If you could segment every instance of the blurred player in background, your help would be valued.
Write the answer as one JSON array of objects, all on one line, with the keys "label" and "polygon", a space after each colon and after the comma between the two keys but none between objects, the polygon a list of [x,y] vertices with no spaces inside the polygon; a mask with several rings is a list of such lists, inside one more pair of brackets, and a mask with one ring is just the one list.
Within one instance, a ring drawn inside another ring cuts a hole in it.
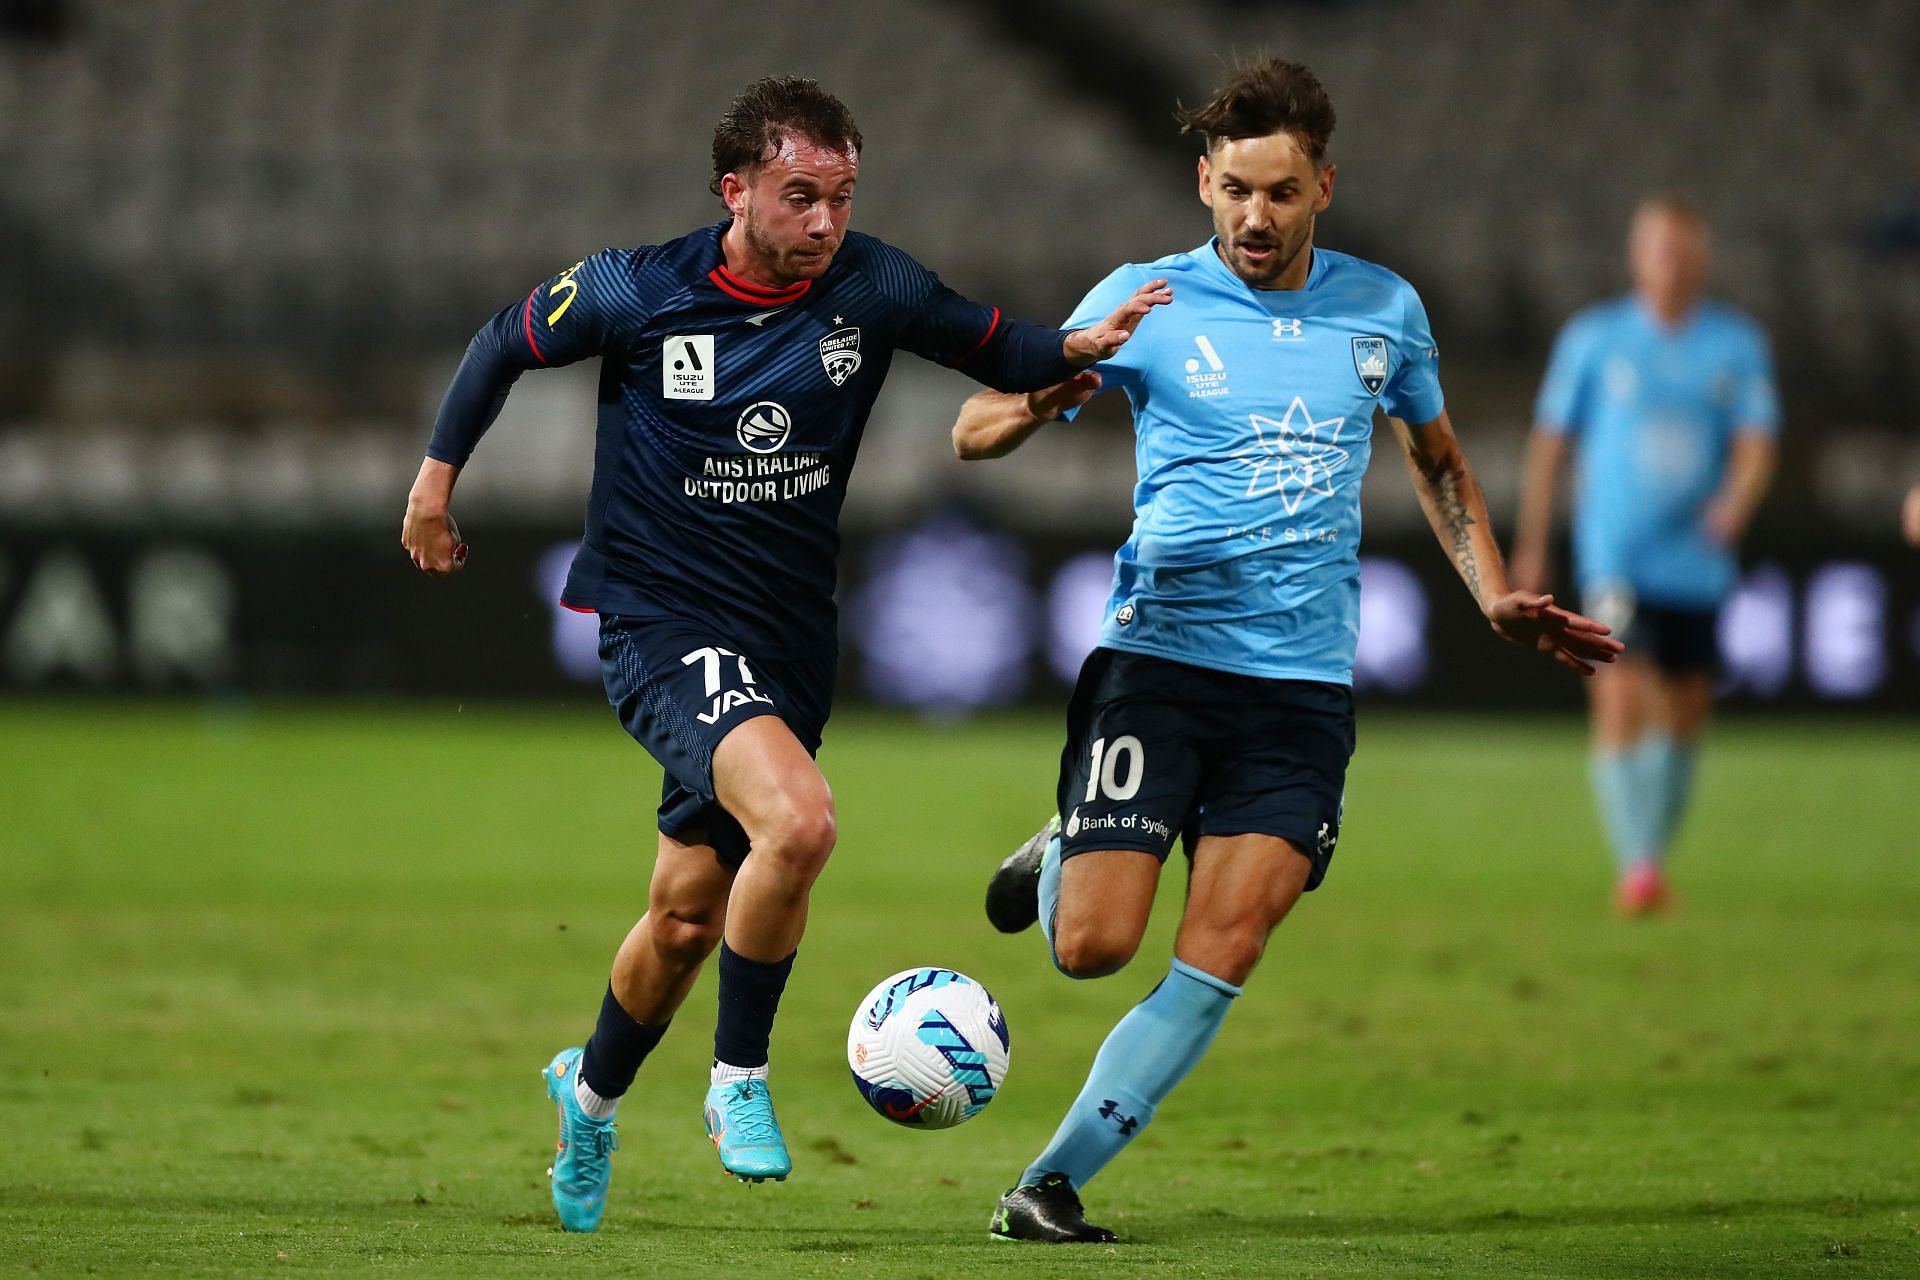
[{"label": "blurred player in background", "polygon": [[1326,873],[1340,830],[1345,771],[1355,742],[1351,688],[1358,624],[1359,493],[1376,409],[1389,416],[1431,525],[1496,635],[1587,673],[1619,649],[1599,624],[1557,608],[1549,597],[1509,589],[1479,488],[1446,415],[1425,308],[1411,286],[1387,269],[1312,244],[1317,215],[1330,205],[1336,169],[1325,159],[1335,111],[1316,77],[1300,65],[1272,60],[1247,68],[1209,105],[1180,113],[1184,131],[1204,137],[1198,195],[1211,210],[1216,237],[1195,250],[1116,270],[1075,309],[1076,323],[1170,279],[1176,298],[1099,368],[1032,395],[983,393],[965,403],[953,432],[962,458],[1000,457],[1048,422],[1069,418],[1105,384],[1123,387],[1133,408],[1138,470],[1133,534],[1121,550],[1099,645],[1086,660],[1069,708],[1055,818],[1001,865],[988,892],[988,917],[1008,933],[1039,921],[1060,970],[1079,979],[1111,974],[1130,961],[1141,940],[1166,857],[1181,836],[1191,859],[1188,894],[1170,971],[1110,1033],[1055,1137],[1001,1201],[990,1228],[997,1238],[1059,1242],[1107,1242],[1113,1233],[1088,1223],[1077,1192],[1138,1133],[1205,1052],[1280,920]]},{"label": "blurred player in background", "polygon": [[443,404],[405,515],[402,543],[421,570],[446,575],[466,561],[447,509],[456,478],[521,371],[602,356],[596,458],[585,531],[562,602],[599,615],[605,688],[621,723],[666,769],[647,910],[618,950],[592,1038],[555,1056],[542,1075],[560,1116],[551,1192],[565,1228],[595,1230],[605,1208],[617,1105],[716,946],[720,949],[718,1015],[705,1123],[724,1169],[742,1180],[785,1179],[792,1164],[766,1089],[769,1036],[807,918],[809,894],[836,841],[833,799],[815,761],[835,681],[837,520],[861,435],[896,348],[947,364],[1009,392],[1052,385],[1117,350],[1163,290],[1142,289],[1073,334],[1017,322],[959,296],[900,250],[848,230],[862,138],[845,106],[811,81],[783,78],[755,82],[731,104],[714,135],[712,189],[726,204],[727,219],[661,245],[599,251],[505,307],[473,340]]},{"label": "blurred player in background", "polygon": [[1658,911],[1667,901],[1664,862],[1687,805],[1697,749],[1715,689],[1718,611],[1737,581],[1736,547],[1767,489],[1775,466],[1779,405],[1766,339],[1754,321],[1728,306],[1701,300],[1709,263],[1708,230],[1697,211],[1671,199],[1644,202],[1633,218],[1629,250],[1634,292],[1575,315],[1558,337],[1538,400],[1513,555],[1513,580],[1541,591],[1548,586],[1548,547],[1555,488],[1571,440],[1576,454],[1577,484],[1572,518],[1575,574],[1583,608],[1612,626],[1627,644],[1627,657],[1592,682],[1592,786],[1616,856],[1618,906],[1630,915]]}]

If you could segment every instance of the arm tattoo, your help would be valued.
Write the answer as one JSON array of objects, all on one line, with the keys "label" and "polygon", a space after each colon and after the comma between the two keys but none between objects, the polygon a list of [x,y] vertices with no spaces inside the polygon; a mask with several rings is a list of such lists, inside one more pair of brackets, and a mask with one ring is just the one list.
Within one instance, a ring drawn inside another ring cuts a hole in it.
[{"label": "arm tattoo", "polygon": [[1482,586],[1472,544],[1470,530],[1477,522],[1468,514],[1461,491],[1464,471],[1449,469],[1439,475],[1435,486],[1437,506],[1449,541],[1452,556],[1475,601],[1484,605]]}]

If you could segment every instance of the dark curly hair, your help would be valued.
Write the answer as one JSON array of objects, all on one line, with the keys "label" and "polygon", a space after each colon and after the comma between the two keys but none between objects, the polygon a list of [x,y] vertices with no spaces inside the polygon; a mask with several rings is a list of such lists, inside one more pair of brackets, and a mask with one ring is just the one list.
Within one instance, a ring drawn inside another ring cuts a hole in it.
[{"label": "dark curly hair", "polygon": [[721,193],[721,179],[728,173],[749,170],[773,158],[786,134],[794,133],[815,144],[840,151],[851,147],[857,156],[863,144],[862,135],[846,105],[811,79],[795,77],[767,77],[749,84],[731,103],[716,127],[712,147],[712,175],[709,186],[715,196]]},{"label": "dark curly hair", "polygon": [[1316,166],[1322,165],[1336,121],[1334,106],[1317,77],[1304,65],[1277,59],[1269,59],[1243,66],[1209,103],[1196,108],[1179,107],[1174,114],[1183,134],[1202,134],[1209,152],[1225,140],[1268,136],[1282,131],[1292,134]]}]

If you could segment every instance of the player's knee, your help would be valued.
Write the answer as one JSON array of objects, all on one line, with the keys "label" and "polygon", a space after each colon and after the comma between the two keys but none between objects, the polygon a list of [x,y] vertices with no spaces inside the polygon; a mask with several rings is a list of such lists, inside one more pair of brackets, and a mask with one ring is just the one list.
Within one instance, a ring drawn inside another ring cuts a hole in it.
[{"label": "player's knee", "polygon": [[816,802],[800,808],[792,814],[785,825],[782,842],[788,859],[795,867],[809,869],[816,875],[835,847],[837,836],[837,822],[830,802]]},{"label": "player's knee", "polygon": [[1095,926],[1062,922],[1056,925],[1053,948],[1056,966],[1070,977],[1091,978],[1109,975],[1124,967],[1132,958],[1138,946],[1138,939]]},{"label": "player's knee", "polygon": [[831,798],[823,797],[797,797],[779,806],[764,830],[754,842],[753,853],[777,863],[792,876],[811,882],[823,868],[837,841],[837,824]]},{"label": "player's knee", "polygon": [[692,914],[682,915],[670,909],[655,914],[653,921],[653,939],[655,950],[668,963],[680,968],[694,967],[704,962],[721,940],[723,933],[723,921],[703,918]]},{"label": "player's knee", "polygon": [[1178,945],[1180,954],[1201,969],[1237,984],[1245,981],[1260,961],[1274,924],[1263,912],[1242,909],[1219,921],[1203,922],[1198,928],[1184,925]]}]

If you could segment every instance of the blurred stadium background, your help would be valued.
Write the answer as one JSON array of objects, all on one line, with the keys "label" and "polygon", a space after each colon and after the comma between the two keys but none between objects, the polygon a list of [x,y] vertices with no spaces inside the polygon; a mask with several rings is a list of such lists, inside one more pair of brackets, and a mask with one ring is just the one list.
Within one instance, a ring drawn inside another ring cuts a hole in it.
[{"label": "blurred stadium background", "polygon": [[[485,317],[596,247],[661,240],[720,216],[705,186],[711,126],[735,90],[763,73],[809,73],[849,101],[868,137],[855,225],[907,247],[968,294],[1055,321],[1112,265],[1197,245],[1209,231],[1169,109],[1204,95],[1233,55],[1278,52],[1313,64],[1338,103],[1339,186],[1320,238],[1407,275],[1432,309],[1450,404],[1503,534],[1510,533],[1529,409],[1552,332],[1576,308],[1623,289],[1627,214],[1652,189],[1692,198],[1717,229],[1715,292],[1756,312],[1771,334],[1787,401],[1784,462],[1727,621],[1727,705],[1676,864],[1679,917],[1633,929],[1607,916],[1608,864],[1587,792],[1577,683],[1494,642],[1444,565],[1392,449],[1377,451],[1366,497],[1360,741],[1336,876],[1295,915],[1207,1062],[1089,1198],[1128,1250],[1019,1260],[1021,1274],[1601,1277],[1920,1274],[1919,863],[1912,856],[1920,741],[1920,556],[1896,540],[1899,498],[1920,474],[1920,10],[1911,0],[1448,0],[931,0],[692,3],[549,0],[0,0],[0,1164],[0,1273],[577,1274],[578,1263],[645,1274],[1005,1276],[985,1214],[1057,1118],[1102,1032],[1159,975],[1178,894],[1164,896],[1141,962],[1113,981],[1070,985],[976,916],[984,869],[1031,829],[1051,784],[1067,677],[1090,644],[1133,480],[1125,407],[1113,401],[996,465],[956,463],[945,431],[970,382],[909,358],[894,364],[846,509],[841,707],[823,755],[844,828],[775,1041],[784,1116],[803,1174],[772,1195],[722,1184],[684,1094],[706,1067],[706,988],[647,1070],[601,1236],[561,1240],[539,1175],[551,1121],[533,1071],[586,1028],[611,948],[638,909],[657,773],[605,713],[587,620],[554,607],[588,488],[593,368],[523,377],[455,498],[474,559],[455,580],[424,580],[397,546],[401,509],[447,378]],[[1011,1085],[989,1114],[943,1142],[877,1123],[845,1081],[841,1032],[854,999],[884,973],[927,962],[962,964],[1002,999],[1017,1040]]]},{"label": "blurred stadium background", "polygon": [[[1749,575],[1727,623],[1731,704],[1920,710],[1920,577],[1894,531],[1899,497],[1920,470],[1920,11],[1904,0],[1640,0],[1513,9],[1494,0],[1156,4],[1154,0],[818,3],[612,5],[585,0],[0,0],[0,637],[0,688],[12,691],[592,695],[592,624],[554,608],[555,585],[584,506],[594,377],[590,366],[523,379],[462,483],[456,508],[477,550],[471,570],[448,585],[416,580],[394,531],[441,390],[474,328],[533,282],[600,246],[662,240],[720,214],[704,183],[711,124],[738,86],[772,70],[811,73],[853,106],[869,140],[855,225],[906,246],[964,291],[1031,318],[1057,320],[1110,266],[1194,245],[1209,231],[1169,109],[1203,95],[1233,54],[1278,50],[1316,66],[1338,103],[1340,183],[1321,241],[1384,261],[1415,282],[1435,315],[1450,402],[1504,531],[1510,531],[1523,435],[1547,342],[1573,310],[1624,287],[1622,240],[1631,204],[1655,188],[1701,203],[1718,234],[1714,291],[1756,312],[1771,333],[1789,407],[1782,475],[1749,544]],[[943,430],[971,383],[911,359],[894,372],[851,489],[842,591],[848,646],[843,695],[952,715],[1011,702],[1056,706],[1096,624],[1111,549],[1128,527],[1131,454],[1118,400],[1001,465],[964,467],[950,457]],[[1369,482],[1361,686],[1375,704],[1573,708],[1577,691],[1492,646],[1432,545],[1391,449]]]}]

